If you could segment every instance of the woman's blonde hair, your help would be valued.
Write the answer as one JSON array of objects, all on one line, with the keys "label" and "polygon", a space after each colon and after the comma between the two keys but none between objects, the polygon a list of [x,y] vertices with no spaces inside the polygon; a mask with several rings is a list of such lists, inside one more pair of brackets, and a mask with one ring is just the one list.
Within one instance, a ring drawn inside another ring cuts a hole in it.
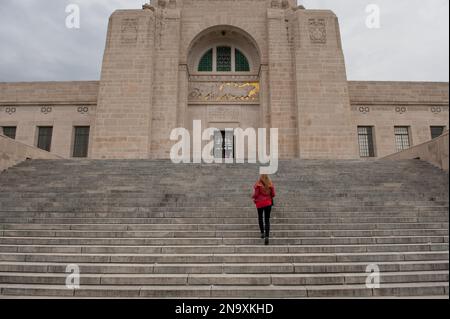
[{"label": "woman's blonde hair", "polygon": [[273,185],[273,184],[271,180],[268,175],[264,174],[262,174],[261,176],[260,174],[259,182],[264,186],[264,190],[267,195],[270,191],[270,189]]}]

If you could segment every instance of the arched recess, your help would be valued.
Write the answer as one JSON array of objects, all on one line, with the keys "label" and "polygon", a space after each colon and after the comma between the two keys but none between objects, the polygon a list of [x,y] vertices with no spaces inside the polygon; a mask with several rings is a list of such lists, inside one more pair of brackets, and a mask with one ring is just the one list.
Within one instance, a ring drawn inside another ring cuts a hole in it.
[{"label": "arched recess", "polygon": [[[189,47],[187,60],[189,74],[195,74],[199,72],[198,67],[202,58],[212,50],[212,57],[213,67],[211,72],[221,73],[222,72],[215,67],[217,63],[217,48],[226,47],[231,48],[232,68],[231,72],[250,72],[250,74],[259,74],[261,62],[260,55],[261,57],[260,51],[254,39],[246,32],[238,27],[222,25],[208,28],[195,37]],[[248,61],[249,67],[249,71],[236,71],[236,55],[242,54]]]},{"label": "arched recess", "polygon": [[[184,123],[186,128],[192,132],[193,120],[201,120],[203,128],[212,127],[223,131],[227,129],[242,128],[242,129],[263,127],[262,122],[264,117],[261,110],[261,87],[260,83],[261,67],[261,52],[253,37],[243,30],[234,26],[220,25],[208,28],[198,34],[190,43],[186,58],[186,73],[180,80],[180,85],[185,83],[186,89],[184,95],[187,99],[180,109],[181,119],[180,123]],[[225,59],[228,53],[230,59],[229,67],[226,62],[219,68],[219,61]]]}]

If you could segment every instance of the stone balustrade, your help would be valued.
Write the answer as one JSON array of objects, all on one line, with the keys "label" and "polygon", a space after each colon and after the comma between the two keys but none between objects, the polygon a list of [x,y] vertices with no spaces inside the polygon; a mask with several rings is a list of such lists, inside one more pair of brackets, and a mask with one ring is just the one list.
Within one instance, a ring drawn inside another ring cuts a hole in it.
[{"label": "stone balustrade", "polygon": [[445,131],[443,135],[430,141],[413,147],[407,150],[397,153],[391,155],[384,158],[384,159],[393,160],[418,159],[428,162],[434,165],[439,167],[448,173],[449,169],[449,131]]},{"label": "stone balustrade", "polygon": [[24,161],[28,159],[62,159],[62,157],[55,155],[32,146],[21,143],[0,134],[0,172],[1,172]]}]

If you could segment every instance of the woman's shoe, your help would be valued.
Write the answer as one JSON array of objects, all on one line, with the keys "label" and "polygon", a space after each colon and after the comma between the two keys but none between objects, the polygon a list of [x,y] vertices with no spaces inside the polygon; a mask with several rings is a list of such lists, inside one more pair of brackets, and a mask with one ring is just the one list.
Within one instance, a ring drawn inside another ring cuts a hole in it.
[{"label": "woman's shoe", "polygon": [[265,243],[264,241],[265,245],[269,245],[269,237],[265,237]]},{"label": "woman's shoe", "polygon": [[265,237],[265,233],[261,233],[261,239],[264,239]]}]

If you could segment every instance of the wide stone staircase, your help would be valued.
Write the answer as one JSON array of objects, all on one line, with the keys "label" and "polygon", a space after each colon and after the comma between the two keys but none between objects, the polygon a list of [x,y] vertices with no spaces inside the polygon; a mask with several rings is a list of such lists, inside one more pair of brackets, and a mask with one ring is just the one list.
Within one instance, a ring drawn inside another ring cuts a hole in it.
[{"label": "wide stone staircase", "polygon": [[[258,176],[258,167],[253,165],[176,165],[166,161],[127,160],[107,161],[36,160],[25,162],[0,174],[0,298],[29,297],[216,298],[391,297],[447,297],[449,276],[448,227],[449,216],[448,175],[426,163],[418,161],[283,161],[277,174],[273,177],[278,193],[272,216],[272,235],[270,245],[266,247],[260,238],[256,211],[250,198],[252,187]],[[71,264],[78,265],[81,275],[79,290],[65,287]],[[371,271],[380,270],[379,287],[365,284],[369,278],[377,278]]]}]

